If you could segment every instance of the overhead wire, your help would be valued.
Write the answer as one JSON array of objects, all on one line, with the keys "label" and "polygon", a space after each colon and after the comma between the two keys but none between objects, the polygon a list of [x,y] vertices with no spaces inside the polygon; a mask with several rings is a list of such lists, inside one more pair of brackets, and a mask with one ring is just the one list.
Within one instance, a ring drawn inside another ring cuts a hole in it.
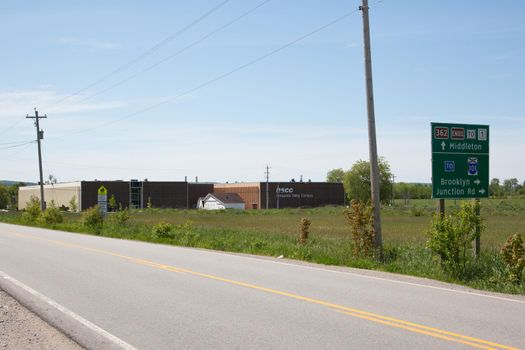
[{"label": "overhead wire", "polygon": [[10,125],[3,130],[0,131],[0,135],[2,135],[8,131],[12,129],[22,122],[26,118],[23,118],[19,119],[14,123]]},{"label": "overhead wire", "polygon": [[10,149],[19,147],[27,145],[31,143],[35,143],[37,141],[35,140],[30,140],[32,141],[28,141],[14,145],[2,147],[0,147],[0,150]]},{"label": "overhead wire", "polygon": [[261,7],[272,0],[265,0],[223,25],[217,28],[210,32],[176,52],[166,57],[128,77],[123,79],[108,87],[87,96],[76,102],[81,103],[101,94],[111,90],[114,88],[119,86],[168,61],[176,57],[194,47],[209,38],[237,22],[243,18],[247,16]]},{"label": "overhead wire", "polygon": [[141,54],[115,69],[93,82],[72,93],[45,107],[46,109],[50,109],[79,94],[105,81],[116,74],[119,73],[127,68],[145,58],[164,46],[184,33],[229,2],[231,0],[223,0],[206,12],[173,34],[162,40]]},{"label": "overhead wire", "polygon": [[283,45],[243,64],[225,73],[221,74],[194,87],[186,90],[176,95],[137,111],[107,122],[99,124],[89,128],[67,130],[67,134],[78,133],[83,133],[98,129],[136,116],[183,97],[189,94],[204,88],[214,83],[230,76],[244,69],[280,52],[297,43],[345,19],[355,13],[359,11],[359,9],[348,12],[321,26],[295,39],[290,41]]}]

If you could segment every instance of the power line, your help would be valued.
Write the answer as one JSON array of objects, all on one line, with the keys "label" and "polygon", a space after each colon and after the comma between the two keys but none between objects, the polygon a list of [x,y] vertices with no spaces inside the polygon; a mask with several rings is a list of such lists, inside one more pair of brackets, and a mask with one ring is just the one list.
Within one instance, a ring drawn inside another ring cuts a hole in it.
[{"label": "power line", "polygon": [[339,22],[345,19],[351,15],[359,11],[359,9],[357,9],[346,13],[327,23],[281,46],[243,64],[227,72],[210,79],[203,83],[164,100],[137,111],[111,121],[99,124],[94,127],[74,130],[69,130],[67,134],[88,132],[106,126],[128,119],[132,118],[138,115],[173,101],[206,87],[233,74],[276,54],[283,50]]},{"label": "power line", "polygon": [[121,80],[110,86],[99,91],[89,95],[81,100],[77,101],[77,103],[81,103],[101,94],[111,90],[141,75],[146,72],[151,70],[160,65],[176,57],[192,48],[214,35],[232,25],[253,12],[272,0],[265,0],[260,3],[227,23],[217,28],[188,45],[173,54],[168,56],[145,68],[130,76]]},{"label": "power line", "polygon": [[37,142],[34,140],[30,140],[32,141],[28,141],[14,145],[10,146],[2,147],[0,147],[0,150],[10,149],[19,147],[27,145],[31,143]]},{"label": "power line", "polygon": [[231,0],[224,0],[213,7],[178,31],[159,42],[141,54],[122,65],[95,81],[87,85],[73,93],[68,95],[46,107],[48,108],[55,106],[103,82],[114,75],[122,71],[128,67],[138,62],[169,43],[171,41],[175,39],[197,24],[229,2]]},{"label": "power line", "polygon": [[25,119],[18,119],[16,122],[9,126],[4,129],[5,130],[0,131],[0,135],[1,135],[12,129],[22,122]]}]

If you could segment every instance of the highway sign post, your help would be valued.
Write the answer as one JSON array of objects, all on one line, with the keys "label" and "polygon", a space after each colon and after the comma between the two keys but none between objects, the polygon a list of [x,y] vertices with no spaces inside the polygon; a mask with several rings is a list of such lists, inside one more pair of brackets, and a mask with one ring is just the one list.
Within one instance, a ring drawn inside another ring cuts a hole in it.
[{"label": "highway sign post", "polygon": [[102,214],[105,215],[107,214],[108,209],[107,194],[107,190],[104,186],[100,186],[98,189],[98,205]]},{"label": "highway sign post", "polygon": [[489,125],[481,125],[439,123],[431,123],[432,137],[432,197],[442,199],[488,198],[489,193]]}]

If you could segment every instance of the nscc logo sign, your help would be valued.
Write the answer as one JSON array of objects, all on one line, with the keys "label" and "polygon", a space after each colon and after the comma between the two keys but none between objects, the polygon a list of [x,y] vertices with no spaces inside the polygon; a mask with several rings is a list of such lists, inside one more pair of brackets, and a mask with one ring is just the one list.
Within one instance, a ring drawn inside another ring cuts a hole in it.
[{"label": "nscc logo sign", "polygon": [[293,193],[294,189],[292,188],[290,188],[278,187],[276,191],[277,193],[282,194],[289,194]]}]

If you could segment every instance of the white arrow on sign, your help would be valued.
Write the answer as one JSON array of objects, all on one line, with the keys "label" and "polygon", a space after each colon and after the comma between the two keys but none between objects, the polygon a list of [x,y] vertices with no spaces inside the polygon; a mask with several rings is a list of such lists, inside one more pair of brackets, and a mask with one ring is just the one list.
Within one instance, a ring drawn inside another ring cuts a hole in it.
[{"label": "white arrow on sign", "polygon": [[477,179],[473,182],[477,185],[478,185],[482,182],[478,179]]},{"label": "white arrow on sign", "polygon": [[442,141],[441,145],[443,152],[445,149],[446,143],[443,141]]},{"label": "white arrow on sign", "polygon": [[483,195],[485,192],[485,190],[483,189],[479,189],[481,190],[477,191]]}]

